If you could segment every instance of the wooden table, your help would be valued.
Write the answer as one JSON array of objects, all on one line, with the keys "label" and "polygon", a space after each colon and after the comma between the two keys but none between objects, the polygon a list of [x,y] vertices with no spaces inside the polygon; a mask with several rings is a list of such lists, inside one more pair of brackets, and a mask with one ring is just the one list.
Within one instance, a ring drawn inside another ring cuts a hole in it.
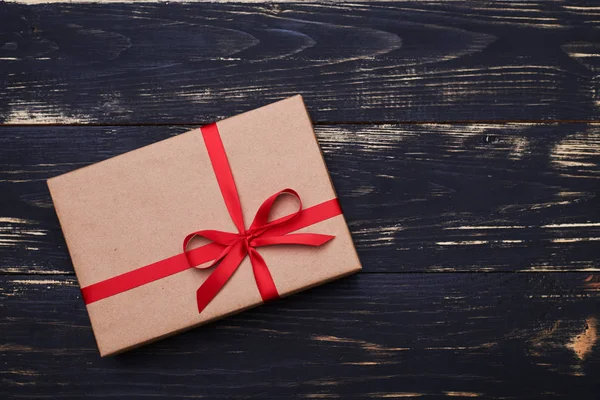
[{"label": "wooden table", "polygon": [[[167,4],[0,4],[0,368],[0,398],[197,398],[370,399],[471,397],[515,399],[536,398],[590,399],[599,397],[600,183],[600,7],[595,1],[409,1],[351,3]],[[364,266],[360,274],[112,358],[100,359],[65,244],[45,183],[45,179],[297,93],[304,96]]]}]

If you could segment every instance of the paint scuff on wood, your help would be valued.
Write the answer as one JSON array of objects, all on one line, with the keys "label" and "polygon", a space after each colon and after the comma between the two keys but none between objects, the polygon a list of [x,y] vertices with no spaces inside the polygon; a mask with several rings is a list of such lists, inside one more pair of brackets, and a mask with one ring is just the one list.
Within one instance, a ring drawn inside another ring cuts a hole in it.
[{"label": "paint scuff on wood", "polygon": [[586,319],[586,325],[583,331],[579,334],[573,337],[567,345],[567,347],[573,351],[579,360],[584,361],[592,351],[598,339],[598,335],[597,328],[598,322],[596,317],[590,317]]}]

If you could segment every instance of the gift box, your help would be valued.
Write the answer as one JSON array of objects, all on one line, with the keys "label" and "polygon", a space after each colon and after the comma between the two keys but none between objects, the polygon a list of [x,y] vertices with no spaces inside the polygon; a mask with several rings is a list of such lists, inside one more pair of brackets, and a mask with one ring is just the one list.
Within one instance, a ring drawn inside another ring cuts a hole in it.
[{"label": "gift box", "polygon": [[266,301],[285,296],[359,271],[361,267],[302,98],[295,96],[290,98],[208,125],[48,180],[48,185],[73,263],[101,356],[111,355],[256,306]]}]

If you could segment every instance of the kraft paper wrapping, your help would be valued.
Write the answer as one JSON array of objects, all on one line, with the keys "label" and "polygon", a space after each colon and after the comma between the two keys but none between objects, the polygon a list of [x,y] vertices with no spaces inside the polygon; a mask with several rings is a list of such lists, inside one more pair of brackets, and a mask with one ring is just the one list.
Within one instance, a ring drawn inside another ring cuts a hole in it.
[{"label": "kraft paper wrapping", "polygon": [[[232,232],[237,231],[226,208],[199,128],[188,132],[48,180],[48,184],[80,285],[84,287],[181,253],[183,237],[200,229],[214,229]],[[239,193],[246,226],[250,224],[260,204],[275,192],[288,187],[296,190],[307,208],[336,197],[309,118],[301,96],[295,96],[217,123]],[[87,305],[91,323],[101,355],[111,355],[249,308],[262,303],[247,256],[233,276],[203,312],[199,314],[195,299],[196,290],[212,271],[193,268]],[[343,214],[296,231],[335,235],[336,239],[318,248],[302,246],[271,246],[258,249],[268,266],[280,295],[284,296],[359,271],[361,267]],[[283,197],[276,205],[272,219],[295,211],[295,200]]]}]

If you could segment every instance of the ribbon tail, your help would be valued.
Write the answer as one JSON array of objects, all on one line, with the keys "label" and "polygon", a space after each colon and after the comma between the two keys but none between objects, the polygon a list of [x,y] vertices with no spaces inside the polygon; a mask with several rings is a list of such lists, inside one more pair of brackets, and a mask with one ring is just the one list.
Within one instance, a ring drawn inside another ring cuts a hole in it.
[{"label": "ribbon tail", "polygon": [[218,128],[216,123],[212,123],[201,128],[201,132],[203,137],[214,172],[227,208],[232,219],[237,228],[239,233],[245,232],[244,221],[239,196],[232,173],[231,169]]},{"label": "ribbon tail", "polygon": [[252,245],[257,247],[270,245],[291,244],[313,246],[317,247],[322,245],[335,238],[335,236],[319,234],[305,233],[306,234],[301,233],[299,234],[289,234],[281,236],[277,236],[257,237],[252,240]]},{"label": "ribbon tail", "polygon": [[197,291],[197,302],[199,314],[201,313],[221,290],[236,270],[246,255],[246,251],[242,243],[239,243],[231,247],[231,250],[224,257],[215,269]]},{"label": "ribbon tail", "polygon": [[250,248],[248,253],[250,258],[256,283],[263,302],[279,298],[279,294],[269,270],[262,256],[254,249]]}]

